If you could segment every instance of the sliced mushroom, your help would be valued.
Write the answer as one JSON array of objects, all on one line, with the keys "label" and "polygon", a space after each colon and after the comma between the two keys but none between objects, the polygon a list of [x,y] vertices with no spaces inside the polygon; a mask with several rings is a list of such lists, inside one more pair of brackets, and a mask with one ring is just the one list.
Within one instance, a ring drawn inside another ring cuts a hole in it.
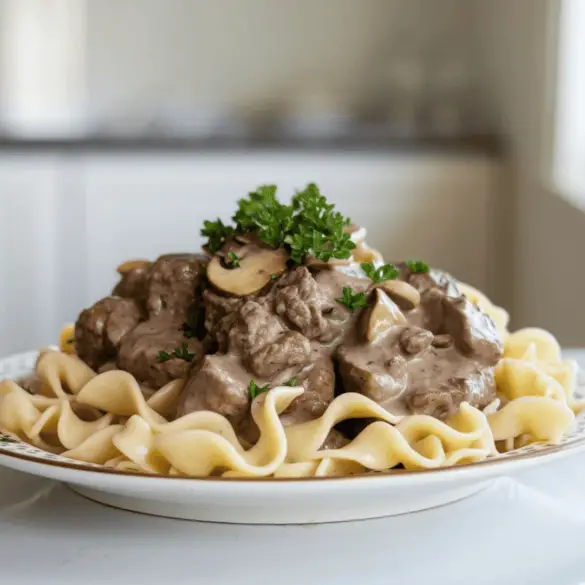
[{"label": "sliced mushroom", "polygon": [[352,251],[352,257],[354,261],[359,263],[366,262],[379,263],[383,263],[383,257],[381,253],[374,249],[369,247],[363,242],[358,244]]},{"label": "sliced mushroom", "polygon": [[117,271],[119,274],[123,274],[151,263],[149,260],[139,259],[134,260],[130,260],[125,262],[118,266]]},{"label": "sliced mushroom", "polygon": [[222,266],[220,258],[216,256],[211,260],[207,268],[207,276],[209,281],[218,289],[226,293],[236,296],[245,296],[253,294],[260,290],[273,279],[275,275],[280,275],[286,268],[288,256],[283,248],[276,250],[260,250],[248,253],[245,257],[241,259],[239,268],[228,269]]},{"label": "sliced mushroom", "polygon": [[387,294],[380,288],[376,288],[374,292],[375,296],[375,301],[373,305],[366,314],[366,320],[365,335],[368,342],[373,343],[380,338],[384,336],[392,327],[405,325],[407,322],[405,317],[395,302],[389,298]]},{"label": "sliced mushroom", "polygon": [[406,282],[398,280],[387,280],[378,284],[377,287],[381,288],[398,306],[401,310],[411,310],[417,307],[420,303],[420,293],[411,285]]}]

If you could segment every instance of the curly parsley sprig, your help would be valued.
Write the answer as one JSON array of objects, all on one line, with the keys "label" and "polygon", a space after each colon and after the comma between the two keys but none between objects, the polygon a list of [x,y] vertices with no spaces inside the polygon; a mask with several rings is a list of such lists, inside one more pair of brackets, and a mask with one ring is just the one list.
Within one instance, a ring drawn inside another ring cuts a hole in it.
[{"label": "curly parsley sprig", "polygon": [[217,221],[204,221],[204,226],[201,230],[201,236],[208,238],[206,245],[210,253],[214,254],[216,252],[221,249],[227,238],[233,235],[235,230],[232,226],[224,225],[221,219],[218,218]]},{"label": "curly parsley sprig", "polygon": [[217,251],[230,235],[252,232],[256,233],[262,242],[275,248],[285,245],[289,250],[292,260],[299,265],[308,255],[325,262],[333,258],[340,259],[348,259],[356,245],[344,228],[350,224],[350,220],[334,210],[334,205],[329,203],[315,184],[312,183],[293,197],[290,205],[281,204],[276,197],[276,186],[270,185],[262,186],[238,202],[238,208],[232,219],[235,223],[235,227],[224,225],[219,219],[215,222],[205,222],[201,235],[208,238],[207,248],[213,253]]}]

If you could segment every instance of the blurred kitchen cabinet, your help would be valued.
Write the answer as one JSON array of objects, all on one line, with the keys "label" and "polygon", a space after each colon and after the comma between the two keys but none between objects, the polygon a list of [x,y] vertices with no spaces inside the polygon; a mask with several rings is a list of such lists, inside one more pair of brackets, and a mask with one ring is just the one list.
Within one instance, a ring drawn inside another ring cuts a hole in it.
[{"label": "blurred kitchen cabinet", "polygon": [[[0,355],[29,348],[32,340],[39,343],[47,343],[56,337],[54,329],[59,323],[59,297],[61,285],[61,254],[58,248],[64,218],[60,217],[60,191],[63,184],[65,170],[58,156],[48,155],[36,155],[14,152],[0,156]],[[74,280],[66,286],[75,286]]]},{"label": "blurred kitchen cabinet", "polygon": [[489,291],[493,251],[490,241],[493,235],[498,165],[490,157],[479,155],[454,155],[367,153],[333,153],[255,152],[251,153],[124,155],[83,156],[82,169],[85,211],[85,261],[87,302],[104,295],[116,280],[114,268],[125,259],[144,257],[152,258],[163,252],[199,249],[201,242],[199,231],[205,219],[230,219],[237,199],[261,184],[278,184],[281,199],[285,199],[309,182],[316,182],[330,199],[357,224],[367,226],[369,243],[382,251],[386,259],[421,258]]}]

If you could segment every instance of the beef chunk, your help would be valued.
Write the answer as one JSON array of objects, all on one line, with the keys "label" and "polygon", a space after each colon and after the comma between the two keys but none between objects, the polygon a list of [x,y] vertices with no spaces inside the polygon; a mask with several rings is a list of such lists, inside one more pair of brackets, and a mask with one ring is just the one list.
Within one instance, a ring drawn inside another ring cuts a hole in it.
[{"label": "beef chunk", "polygon": [[311,362],[311,346],[309,340],[301,334],[295,331],[288,331],[272,342],[266,344],[258,350],[250,354],[245,361],[245,364],[253,374],[262,378],[271,378],[284,370],[294,366],[304,366]]},{"label": "beef chunk", "polygon": [[192,371],[183,389],[178,408],[177,415],[182,416],[191,412],[209,410],[227,417],[234,426],[239,425],[244,418],[248,415],[250,407],[249,386],[251,376],[243,367],[238,356],[217,354],[204,357],[199,367]]},{"label": "beef chunk", "polygon": [[228,349],[233,353],[248,356],[281,337],[285,330],[281,322],[277,316],[268,311],[266,307],[253,300],[247,300],[237,312],[228,334]]},{"label": "beef chunk", "polygon": [[332,339],[336,333],[332,324],[323,316],[323,310],[328,308],[331,304],[320,289],[317,283],[306,267],[298,267],[290,272],[279,281],[275,299],[275,305],[276,311],[287,324],[299,331],[309,339],[318,339],[324,341]]},{"label": "beef chunk", "polygon": [[442,381],[438,380],[432,385],[425,384],[418,386],[414,384],[407,398],[408,406],[413,413],[429,415],[443,420],[448,418],[456,413],[461,403],[465,401],[480,409],[484,408],[495,399],[496,393],[495,381],[492,369],[469,372],[467,376],[463,377],[452,376]]},{"label": "beef chunk", "polygon": [[311,365],[309,370],[295,376],[297,384],[302,384],[305,390],[303,394],[294,400],[281,417],[284,424],[299,423],[314,419],[322,415],[334,397],[335,377],[332,359],[323,357]]},{"label": "beef chunk", "polygon": [[151,262],[142,264],[123,273],[120,280],[113,290],[111,295],[125,298],[133,298],[142,307],[146,307],[147,287],[148,276],[152,264]]},{"label": "beef chunk", "polygon": [[462,353],[472,358],[480,360],[487,365],[495,366],[502,357],[503,347],[495,325],[490,317],[483,313],[464,296],[455,298],[444,297],[443,301],[444,313],[444,332],[452,336],[456,345]]},{"label": "beef chunk", "polygon": [[[192,366],[203,358],[203,347],[201,342],[193,338],[186,340],[176,322],[169,319],[165,314],[142,323],[123,339],[118,352],[118,367],[129,372],[142,384],[154,389],[158,389],[174,379],[186,378]],[[192,361],[187,361],[176,357],[162,362],[157,359],[160,351],[171,353],[181,347],[183,343],[187,343],[188,352],[196,354]]]},{"label": "beef chunk", "polygon": [[179,254],[160,256],[151,268],[148,275],[146,304],[149,315],[152,317],[167,313],[179,321],[185,321],[189,311],[196,301],[197,291],[201,284],[202,278],[207,262],[207,258],[201,255]]},{"label": "beef chunk", "polygon": [[227,352],[228,338],[229,332],[237,318],[237,313],[245,302],[243,298],[221,296],[210,289],[203,290],[203,303],[205,311],[205,328],[208,332],[211,338],[215,340],[219,347],[220,351]]},{"label": "beef chunk", "polygon": [[96,370],[102,365],[116,356],[117,349],[124,337],[130,333],[136,327],[143,317],[140,308],[134,300],[111,297],[106,297],[81,313],[75,325],[75,343],[78,356],[91,367]]},{"label": "beef chunk", "polygon": [[338,348],[337,355],[340,374],[342,378],[345,391],[362,393],[383,406],[393,411],[399,406],[395,405],[407,388],[407,372],[406,361],[400,354],[400,349],[398,343],[398,334],[389,334],[380,343],[372,344],[343,344]]}]

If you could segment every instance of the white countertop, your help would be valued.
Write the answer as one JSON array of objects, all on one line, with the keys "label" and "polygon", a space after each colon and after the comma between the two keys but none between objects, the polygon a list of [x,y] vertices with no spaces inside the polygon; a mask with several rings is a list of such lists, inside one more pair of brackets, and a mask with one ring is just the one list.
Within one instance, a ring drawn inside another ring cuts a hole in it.
[{"label": "white countertop", "polygon": [[[243,526],[197,523],[142,516],[105,507],[85,500],[59,484],[0,468],[0,583],[10,585],[95,585],[172,585],[202,583],[275,584],[387,584],[480,585],[484,584],[575,585],[585,582],[585,455],[577,455],[512,477],[498,479],[488,490],[458,503],[414,514],[370,521],[308,526]],[[585,364],[585,351],[567,353]]]}]

